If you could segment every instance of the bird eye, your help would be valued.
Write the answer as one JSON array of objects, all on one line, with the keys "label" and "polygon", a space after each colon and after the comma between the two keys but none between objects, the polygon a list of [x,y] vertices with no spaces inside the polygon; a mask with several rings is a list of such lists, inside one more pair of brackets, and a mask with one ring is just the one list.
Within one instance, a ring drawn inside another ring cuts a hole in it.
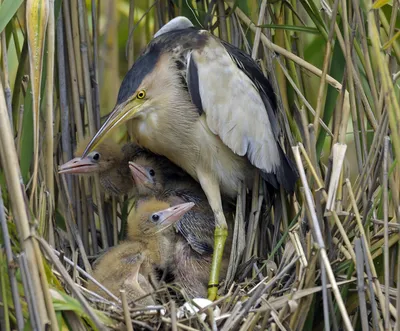
[{"label": "bird eye", "polygon": [[143,90],[139,91],[137,94],[137,98],[140,99],[144,99],[146,95],[146,92]]},{"label": "bird eye", "polygon": [[150,176],[154,177],[155,175],[155,171],[152,169],[150,169],[149,172]]},{"label": "bird eye", "polygon": [[160,218],[161,217],[157,214],[153,214],[151,218],[152,218],[153,221],[157,222]]},{"label": "bird eye", "polygon": [[100,157],[100,154],[96,152],[94,154],[93,152],[92,159],[92,160],[97,161],[99,161]]}]

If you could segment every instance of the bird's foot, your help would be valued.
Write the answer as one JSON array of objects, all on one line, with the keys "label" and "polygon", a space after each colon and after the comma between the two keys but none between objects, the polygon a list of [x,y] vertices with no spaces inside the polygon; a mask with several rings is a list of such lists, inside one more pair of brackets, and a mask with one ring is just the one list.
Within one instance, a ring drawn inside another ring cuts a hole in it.
[{"label": "bird's foot", "polygon": [[225,243],[228,233],[227,229],[220,227],[216,227],[214,235],[214,250],[210,278],[208,286],[208,299],[212,301],[216,300],[218,291],[219,277],[220,270],[223,254]]}]

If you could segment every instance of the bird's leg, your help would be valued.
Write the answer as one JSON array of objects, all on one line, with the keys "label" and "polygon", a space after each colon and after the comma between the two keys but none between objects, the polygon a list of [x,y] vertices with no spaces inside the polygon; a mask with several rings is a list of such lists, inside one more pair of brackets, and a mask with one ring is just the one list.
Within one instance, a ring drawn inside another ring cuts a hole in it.
[{"label": "bird's leg", "polygon": [[220,270],[223,254],[226,239],[228,235],[227,223],[223,211],[219,183],[211,174],[198,172],[197,174],[201,185],[207,197],[209,203],[213,211],[216,223],[214,235],[214,246],[212,264],[208,288],[208,298],[214,301],[217,297]]}]

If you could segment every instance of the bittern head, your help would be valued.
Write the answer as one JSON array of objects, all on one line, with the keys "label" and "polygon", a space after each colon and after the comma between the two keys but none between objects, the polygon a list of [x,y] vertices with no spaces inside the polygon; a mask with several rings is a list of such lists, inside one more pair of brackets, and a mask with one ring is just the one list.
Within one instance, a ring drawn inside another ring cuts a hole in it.
[{"label": "bittern head", "polygon": [[121,85],[116,105],[111,113],[105,122],[87,146],[83,154],[85,158],[106,136],[110,131],[129,120],[136,119],[145,121],[150,114],[157,114],[163,111],[165,112],[175,106],[179,106],[179,88],[182,81],[176,71],[176,65],[170,53],[162,51],[158,44],[154,44],[149,46],[146,53],[140,57],[126,75]]},{"label": "bittern head", "polygon": [[121,162],[123,158],[123,154],[119,145],[113,141],[108,139],[103,141],[92,151],[85,156],[81,157],[84,149],[90,139],[83,139],[78,145],[75,154],[75,158],[67,162],[59,167],[59,173],[79,174],[92,173],[101,173],[111,169]]},{"label": "bittern head", "polygon": [[133,240],[138,238],[154,236],[170,227],[178,221],[188,211],[193,208],[194,203],[184,203],[170,207],[169,203],[152,198],[148,200],[143,200],[138,202],[136,208],[133,209],[128,218],[128,229],[127,238]]},{"label": "bittern head", "polygon": [[162,190],[164,182],[163,173],[160,168],[145,157],[139,157],[133,162],[129,162],[129,167],[139,193],[141,195],[153,194]]}]

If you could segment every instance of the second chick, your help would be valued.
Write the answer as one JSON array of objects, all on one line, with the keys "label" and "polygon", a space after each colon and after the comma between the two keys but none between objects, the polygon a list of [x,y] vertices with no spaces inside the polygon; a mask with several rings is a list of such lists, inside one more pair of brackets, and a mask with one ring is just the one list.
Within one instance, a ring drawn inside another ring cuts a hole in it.
[{"label": "second chick", "polygon": [[[174,276],[177,283],[182,286],[189,297],[206,297],[209,275],[211,268],[214,240],[215,221],[213,212],[204,193],[199,184],[183,172],[171,171],[167,163],[158,162],[158,158],[151,155],[143,155],[128,163],[138,191],[140,195],[154,195],[159,199],[165,200],[173,205],[185,202],[192,202],[196,204],[191,211],[185,214],[175,226],[177,230],[176,243],[173,254],[173,262],[170,269]],[[232,231],[228,231],[229,235],[227,242],[220,274],[220,281],[224,278],[227,271],[230,251]],[[233,211],[230,204],[226,204],[225,211],[229,226],[232,221]]]},{"label": "second chick", "polygon": [[[128,217],[128,232],[126,241],[112,248],[108,251],[96,262],[93,275],[95,279],[111,291],[115,296],[119,296],[119,289],[125,289],[127,293],[129,303],[146,293],[149,293],[151,289],[149,278],[156,284],[157,280],[154,271],[156,267],[164,268],[171,263],[171,259],[175,246],[174,238],[175,234],[174,229],[170,226],[175,223],[187,212],[195,205],[192,203],[183,203],[172,207],[166,202],[153,198],[139,201]],[[88,288],[93,291],[111,299],[100,289],[93,282],[89,282]],[[152,304],[154,303],[150,297],[142,304]]]}]

